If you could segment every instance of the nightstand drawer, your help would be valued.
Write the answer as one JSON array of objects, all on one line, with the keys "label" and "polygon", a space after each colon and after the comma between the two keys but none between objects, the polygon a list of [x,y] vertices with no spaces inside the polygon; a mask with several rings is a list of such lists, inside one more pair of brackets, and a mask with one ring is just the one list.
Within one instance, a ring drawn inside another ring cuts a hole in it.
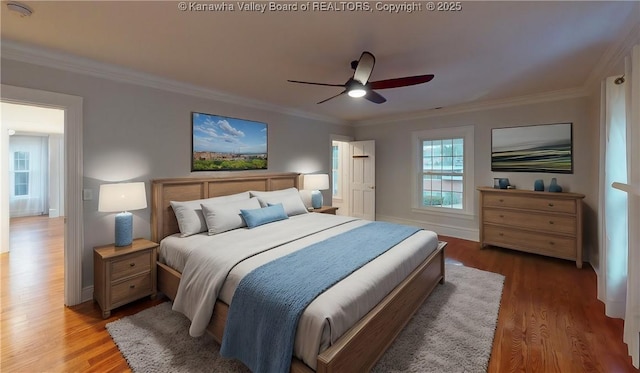
[{"label": "nightstand drawer", "polygon": [[143,274],[145,275],[138,276],[112,286],[111,293],[111,303],[112,307],[117,307],[120,305],[147,295],[152,292],[152,282],[150,273]]},{"label": "nightstand drawer", "polygon": [[122,258],[112,261],[111,266],[112,282],[124,278],[149,271],[151,264],[151,250],[146,252],[130,254]]}]

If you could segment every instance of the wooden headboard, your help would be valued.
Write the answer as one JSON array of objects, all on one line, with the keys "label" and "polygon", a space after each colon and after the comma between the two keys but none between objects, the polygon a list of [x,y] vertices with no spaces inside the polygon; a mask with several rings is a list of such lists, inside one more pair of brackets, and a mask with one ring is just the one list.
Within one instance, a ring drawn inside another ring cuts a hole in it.
[{"label": "wooden headboard", "polygon": [[272,191],[294,187],[299,188],[300,173],[278,173],[276,174],[245,174],[237,176],[204,178],[177,178],[152,180],[151,240],[158,242],[167,236],[179,232],[177,221],[169,201],[187,201],[233,194],[251,190],[260,191]]}]

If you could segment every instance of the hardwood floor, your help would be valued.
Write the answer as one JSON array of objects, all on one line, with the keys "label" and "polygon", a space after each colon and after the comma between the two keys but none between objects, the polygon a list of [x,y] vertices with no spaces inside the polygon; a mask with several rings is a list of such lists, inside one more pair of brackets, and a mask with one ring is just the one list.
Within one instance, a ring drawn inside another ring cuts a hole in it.
[{"label": "hardwood floor", "polygon": [[488,372],[639,372],[631,365],[631,358],[627,356],[627,346],[623,342],[623,320],[605,317],[604,306],[596,297],[596,274],[586,262],[583,269],[577,269],[574,262],[492,247],[482,250],[477,242],[443,237],[448,242],[447,257],[461,262],[466,266],[503,274],[505,279],[497,328]]},{"label": "hardwood floor", "polygon": [[128,370],[128,366],[105,329],[106,323],[136,312],[162,301],[143,300],[114,311],[111,318],[103,321],[99,307],[92,301],[73,307],[64,307],[63,238],[63,218],[36,217],[12,219],[10,233],[11,253],[0,255],[1,271],[1,308],[0,312],[1,350],[0,372],[77,372],[86,371],[105,372],[109,371],[120,372]]},{"label": "hardwood floor", "polygon": [[[604,305],[596,300],[596,276],[588,264],[581,270],[572,262],[495,248],[481,249],[478,243],[446,237],[440,238],[449,242],[446,250],[447,258],[465,265],[506,275],[498,323],[488,372],[635,372],[622,341],[623,321],[604,317]],[[11,231],[12,253],[1,255],[1,353],[0,372],[76,372],[80,371],[113,372],[129,371],[127,364],[104,327],[107,323],[164,301],[144,299],[113,311],[109,319],[103,321],[99,307],[92,301],[73,307],[63,307],[63,256],[62,219],[31,218],[12,220]]]}]

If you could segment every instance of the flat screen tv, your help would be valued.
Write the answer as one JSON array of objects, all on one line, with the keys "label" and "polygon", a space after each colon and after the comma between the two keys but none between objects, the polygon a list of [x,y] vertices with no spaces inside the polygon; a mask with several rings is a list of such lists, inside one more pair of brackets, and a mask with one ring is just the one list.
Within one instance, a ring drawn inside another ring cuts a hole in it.
[{"label": "flat screen tv", "polygon": [[267,123],[196,112],[191,112],[192,130],[192,148],[191,171],[230,171],[267,169]]}]

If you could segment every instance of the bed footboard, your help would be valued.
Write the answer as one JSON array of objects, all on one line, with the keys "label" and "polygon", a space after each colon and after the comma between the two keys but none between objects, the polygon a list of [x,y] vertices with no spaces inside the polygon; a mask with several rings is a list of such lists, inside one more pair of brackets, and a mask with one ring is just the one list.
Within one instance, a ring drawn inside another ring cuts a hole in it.
[{"label": "bed footboard", "polygon": [[[431,293],[438,283],[444,283],[444,246],[440,245],[434,252],[372,310],[350,329],[333,345],[318,356],[316,373],[329,373],[363,371],[369,371],[392,343],[409,321],[413,315]],[[158,261],[158,290],[172,300],[176,295],[181,274]],[[221,342],[229,306],[217,300],[211,322],[207,328],[218,342]],[[312,369],[298,359],[293,358],[290,373],[313,373]]]},{"label": "bed footboard", "polygon": [[368,371],[372,369],[375,364],[388,348],[436,286],[440,282],[444,279],[444,248],[439,248],[373,309],[362,319],[341,337],[336,343],[319,355],[317,373]]}]

